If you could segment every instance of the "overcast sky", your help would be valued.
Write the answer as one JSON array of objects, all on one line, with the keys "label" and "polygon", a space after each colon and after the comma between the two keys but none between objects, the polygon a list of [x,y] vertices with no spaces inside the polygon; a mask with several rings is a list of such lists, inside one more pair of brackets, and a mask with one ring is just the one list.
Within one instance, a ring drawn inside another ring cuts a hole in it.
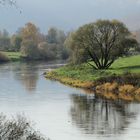
[{"label": "overcast sky", "polygon": [[[17,4],[19,8],[19,10],[14,7],[6,6],[0,6],[0,29],[6,28],[9,31],[13,33],[14,32],[20,27],[24,26],[24,24],[30,21],[31,22],[35,23],[40,28],[42,32],[46,33],[49,27],[57,27],[66,31],[73,30],[82,25],[86,23],[92,22],[97,20],[98,19],[118,19],[126,23],[128,27],[132,30],[140,29],[140,0],[17,0]],[[22,12],[21,14],[19,11],[20,9]]]}]

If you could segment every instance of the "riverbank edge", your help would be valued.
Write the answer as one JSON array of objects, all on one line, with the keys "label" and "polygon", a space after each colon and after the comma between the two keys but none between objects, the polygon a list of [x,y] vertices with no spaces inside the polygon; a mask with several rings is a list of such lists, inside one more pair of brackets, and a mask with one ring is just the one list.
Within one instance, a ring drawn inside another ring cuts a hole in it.
[{"label": "riverbank edge", "polygon": [[[134,102],[140,102],[140,86],[136,85],[136,83],[128,83],[124,81],[125,82],[119,83],[117,80],[119,80],[120,81],[124,80],[123,74],[121,79],[121,75],[115,76],[116,78],[117,79],[116,81],[115,79],[110,82],[109,80],[109,82],[106,80],[104,79],[109,79],[113,77],[108,76],[103,78],[101,78],[96,81],[96,80],[92,82],[90,81],[83,81],[79,79],[72,78],[60,76],[55,70],[50,70],[52,71],[48,71],[44,74],[45,76],[45,78],[52,80],[58,81],[63,84],[78,88],[81,88],[87,90],[93,91],[93,93],[97,95],[102,97],[103,98],[111,100],[122,100],[130,102],[136,101]],[[133,79],[134,79],[135,76],[139,76],[140,78],[140,73],[138,74],[132,74],[134,73],[126,75],[126,77],[130,77],[126,80]],[[133,82],[133,80],[131,81]],[[102,81],[103,80],[105,81]]]}]

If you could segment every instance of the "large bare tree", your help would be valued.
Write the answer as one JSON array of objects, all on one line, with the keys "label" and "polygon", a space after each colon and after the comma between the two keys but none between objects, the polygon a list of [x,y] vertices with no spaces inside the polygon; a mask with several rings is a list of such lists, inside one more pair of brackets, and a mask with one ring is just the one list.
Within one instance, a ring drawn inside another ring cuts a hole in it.
[{"label": "large bare tree", "polygon": [[134,39],[132,37],[130,32],[127,28],[123,23],[116,20],[108,21],[110,20],[98,20],[97,22],[85,25],[79,28],[73,36],[72,39],[72,45],[76,48],[73,48],[73,52],[74,51],[78,49],[80,50],[83,49],[87,53],[89,58],[88,60],[89,62],[93,61],[95,63],[89,63],[90,65],[96,69],[108,69],[117,58],[128,54],[129,50],[134,47],[137,46],[137,41]]}]

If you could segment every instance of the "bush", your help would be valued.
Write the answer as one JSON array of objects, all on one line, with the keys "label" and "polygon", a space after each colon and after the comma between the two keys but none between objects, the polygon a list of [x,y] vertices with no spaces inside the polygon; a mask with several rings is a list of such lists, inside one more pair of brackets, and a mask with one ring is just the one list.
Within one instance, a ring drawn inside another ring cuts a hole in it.
[{"label": "bush", "polygon": [[56,59],[57,53],[57,45],[55,44],[50,44],[46,42],[41,42],[38,46],[38,48],[41,59],[52,60]]},{"label": "bush", "polygon": [[0,63],[6,62],[9,61],[9,58],[4,54],[0,52]]},{"label": "bush", "polygon": [[121,75],[115,75],[115,74],[111,76],[105,77],[103,77],[97,80],[96,83],[97,85],[100,84],[98,85],[109,82],[110,83],[116,82],[121,85],[128,84],[135,86],[138,86],[139,88],[140,84],[140,74],[126,73],[125,73]]},{"label": "bush", "polygon": [[32,42],[34,41],[26,40],[28,41],[23,42],[21,47],[21,51],[22,57],[23,57],[30,60],[36,60],[40,59],[40,56],[36,43]]},{"label": "bush", "polygon": [[37,132],[31,127],[30,122],[28,122],[26,118],[20,115],[17,116],[17,117],[10,120],[7,120],[6,115],[5,117],[2,113],[0,116],[0,139],[3,140],[46,140],[45,138],[41,136],[41,134]]}]

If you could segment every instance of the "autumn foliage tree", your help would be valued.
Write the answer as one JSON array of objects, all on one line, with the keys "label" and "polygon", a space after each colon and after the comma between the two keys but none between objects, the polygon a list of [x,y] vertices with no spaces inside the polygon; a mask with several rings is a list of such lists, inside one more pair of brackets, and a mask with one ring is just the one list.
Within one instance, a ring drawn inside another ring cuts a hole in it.
[{"label": "autumn foliage tree", "polygon": [[[110,20],[98,20],[97,22],[93,23],[87,24],[81,27],[75,32],[71,38],[71,39],[69,46],[72,50],[73,52],[77,51],[80,55],[79,51],[80,52],[86,56],[87,57],[86,60],[94,69],[108,69],[117,58],[123,56],[127,55],[130,49],[136,47],[137,45],[137,41],[131,37],[131,33],[123,23],[116,20],[108,21]],[[95,63],[90,63],[93,62]]]},{"label": "autumn foliage tree", "polygon": [[39,57],[38,49],[37,46],[38,48],[39,38],[39,29],[32,23],[27,23],[23,29],[22,27],[21,33],[22,43],[21,48],[21,52],[24,58],[25,57],[29,59],[38,59]]}]

